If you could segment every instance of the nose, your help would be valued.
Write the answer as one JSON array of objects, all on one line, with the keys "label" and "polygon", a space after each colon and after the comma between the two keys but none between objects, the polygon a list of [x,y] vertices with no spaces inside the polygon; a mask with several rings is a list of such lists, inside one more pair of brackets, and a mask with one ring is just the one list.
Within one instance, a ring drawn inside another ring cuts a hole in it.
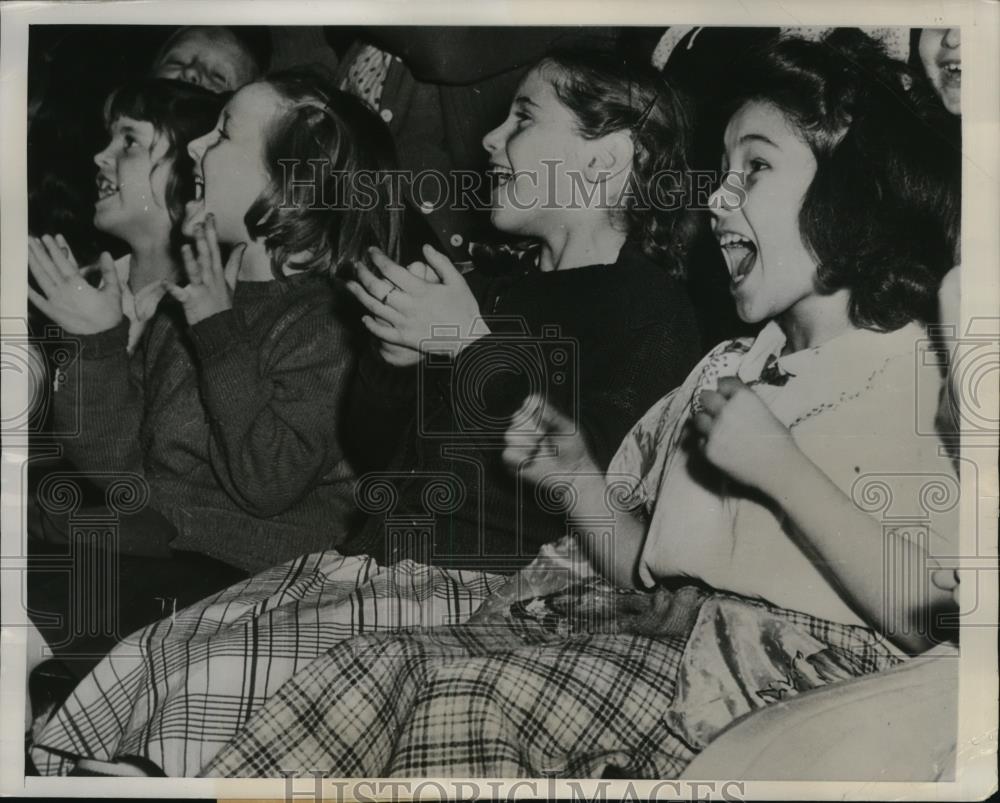
[{"label": "nose", "polygon": [[199,86],[201,86],[203,82],[203,78],[201,70],[194,64],[189,64],[184,67],[181,73],[181,79],[189,83]]},{"label": "nose", "polygon": [[214,131],[208,133],[189,142],[187,149],[189,155],[196,165],[200,165],[205,153],[209,141],[214,134]]},{"label": "nose", "polygon": [[947,28],[942,41],[944,46],[952,49],[959,47],[961,42],[960,28]]},{"label": "nose", "polygon": [[111,148],[110,142],[106,148],[94,155],[94,162],[98,168],[103,168],[112,165],[112,159],[110,154]]},{"label": "nose", "polygon": [[723,219],[740,207],[740,202],[743,194],[742,185],[739,179],[739,174],[733,171],[729,171],[724,174],[718,187],[713,191],[708,200],[708,207],[713,217],[719,220]]},{"label": "nose", "polygon": [[484,148],[489,154],[493,155],[502,148],[502,144],[504,140],[503,131],[506,123],[503,123],[489,132],[483,137],[482,144]]}]

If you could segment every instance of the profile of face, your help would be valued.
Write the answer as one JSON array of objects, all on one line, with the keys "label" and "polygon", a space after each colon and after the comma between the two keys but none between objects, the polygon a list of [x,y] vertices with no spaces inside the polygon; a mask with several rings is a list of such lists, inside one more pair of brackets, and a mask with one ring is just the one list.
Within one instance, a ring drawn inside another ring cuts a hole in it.
[{"label": "profile of face", "polygon": [[94,218],[95,227],[132,244],[146,243],[169,239],[171,223],[166,197],[166,188],[173,162],[163,160],[169,146],[166,136],[159,136],[152,123],[120,115],[110,126],[111,139],[108,145],[93,158],[99,170],[97,177],[97,199]]},{"label": "profile of face", "polygon": [[266,134],[270,125],[287,103],[268,83],[252,83],[240,90],[228,101],[214,130],[189,143],[188,151],[195,163],[196,199],[186,204],[182,232],[187,236],[193,236],[195,228],[209,213],[213,214],[219,241],[226,243],[250,242],[250,236],[244,220],[250,207],[269,185],[269,178],[265,162]]},{"label": "profile of face", "polygon": [[200,27],[183,28],[167,45],[153,66],[153,75],[157,77],[180,80],[197,85],[218,93],[237,89],[256,79],[257,71],[253,58],[243,45],[231,32],[224,28]]},{"label": "profile of face", "polygon": [[948,111],[956,115],[961,114],[961,37],[959,28],[923,28],[920,34],[918,47],[920,59],[925,72]]},{"label": "profile of face", "polygon": [[745,322],[760,322],[787,313],[816,295],[816,261],[803,241],[799,226],[799,217],[804,197],[816,172],[816,161],[811,149],[781,111],[769,103],[751,101],[742,106],[729,121],[724,136],[725,153],[722,170],[733,172],[711,198],[712,226],[730,273],[730,288],[739,315]]},{"label": "profile of face", "polygon": [[483,145],[489,155],[489,173],[493,183],[491,199],[493,225],[500,231],[526,236],[543,237],[554,229],[578,224],[583,214],[592,213],[601,202],[615,204],[614,189],[610,189],[603,199],[595,182],[608,167],[622,169],[620,165],[609,165],[609,156],[600,141],[588,140],[579,134],[576,116],[559,98],[550,80],[536,67],[527,74],[518,89],[506,119],[483,138]]}]

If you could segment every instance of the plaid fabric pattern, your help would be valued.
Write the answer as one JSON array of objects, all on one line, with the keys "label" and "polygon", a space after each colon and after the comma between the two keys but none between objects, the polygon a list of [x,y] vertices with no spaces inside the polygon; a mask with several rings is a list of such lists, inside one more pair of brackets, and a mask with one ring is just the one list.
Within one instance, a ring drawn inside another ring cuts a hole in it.
[{"label": "plaid fabric pattern", "polygon": [[122,642],[84,679],[36,740],[31,755],[41,775],[66,774],[81,756],[106,761],[137,756],[153,762],[171,776],[195,776],[283,684],[340,641],[364,633],[453,624],[464,621],[506,577],[471,571],[445,571],[407,561],[382,569],[370,557],[348,557],[329,551],[307,555],[266,571],[144,629]]},{"label": "plaid fabric pattern", "polygon": [[[598,777],[611,766],[624,778],[676,778],[699,750],[672,716],[682,666],[698,634],[649,636],[622,632],[639,624],[648,632],[648,619],[638,615],[619,621],[618,633],[588,633],[552,624],[552,605],[512,604],[509,624],[476,624],[356,638],[335,647],[286,684],[202,773],[207,776],[274,777],[286,773],[324,772],[333,777]],[[718,593],[706,600],[741,606],[768,626],[776,621],[820,641],[810,659],[838,669],[804,682],[803,688],[886,669],[897,662],[872,631]],[[599,582],[581,584],[580,593],[609,597]],[[633,593],[654,608],[658,595]],[[793,665],[803,657],[795,654],[777,665]],[[715,665],[709,671],[725,674],[727,667]],[[762,695],[758,707],[774,701]],[[781,669],[771,675],[782,680]]]}]

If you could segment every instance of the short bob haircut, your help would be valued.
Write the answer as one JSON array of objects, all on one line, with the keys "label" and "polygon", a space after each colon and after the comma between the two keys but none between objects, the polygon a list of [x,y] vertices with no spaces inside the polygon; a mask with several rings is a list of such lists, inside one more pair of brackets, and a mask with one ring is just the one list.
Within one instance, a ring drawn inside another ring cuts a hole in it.
[{"label": "short bob haircut", "polygon": [[936,294],[942,277],[956,262],[960,224],[960,155],[941,133],[943,109],[926,80],[905,64],[888,57],[881,45],[857,29],[836,29],[820,42],[785,38],[752,55],[736,72],[738,83],[728,106],[732,113],[747,102],[767,102],[782,112],[815,154],[818,169],[803,201],[799,222],[803,240],[817,259],[819,287],[828,293],[846,287],[850,292],[850,317],[855,326],[890,332],[914,320],[926,323],[936,315]]},{"label": "short bob haircut", "polygon": [[398,259],[403,210],[391,174],[397,167],[391,134],[382,119],[359,99],[336,89],[325,70],[313,66],[288,69],[268,76],[265,81],[286,103],[265,132],[264,158],[270,184],[250,206],[244,220],[252,238],[263,238],[271,257],[275,277],[282,278],[281,267],[293,261],[297,269],[337,273],[341,267],[365,259],[369,247],[378,245],[393,259]]},{"label": "short bob haircut", "polygon": [[104,110],[105,125],[109,130],[114,122],[123,116],[152,124],[157,138],[166,137],[168,145],[167,151],[153,169],[169,163],[171,168],[166,187],[165,198],[167,209],[177,237],[178,224],[183,219],[185,203],[194,198],[194,162],[187,152],[187,144],[213,129],[228,96],[216,93],[182,81],[159,78],[145,78],[132,81],[113,91],[106,100]]},{"label": "short bob haircut", "polygon": [[695,218],[688,212],[687,161],[690,133],[690,122],[683,99],[652,66],[632,62],[611,50],[567,48],[550,51],[536,66],[552,84],[558,98],[576,117],[578,134],[587,139],[595,139],[622,130],[630,131],[634,152],[630,183],[623,196],[623,213],[627,237],[641,246],[647,256],[662,263],[675,278],[683,275],[685,257],[696,230]]}]

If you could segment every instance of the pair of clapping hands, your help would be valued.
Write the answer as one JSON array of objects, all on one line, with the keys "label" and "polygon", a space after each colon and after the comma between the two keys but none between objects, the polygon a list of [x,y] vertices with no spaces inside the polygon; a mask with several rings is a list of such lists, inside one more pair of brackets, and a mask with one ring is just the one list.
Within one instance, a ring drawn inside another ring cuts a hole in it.
[{"label": "pair of clapping hands", "polygon": [[[30,237],[28,244],[28,264],[39,290],[28,287],[29,300],[44,314],[68,333],[80,335],[94,334],[114,328],[123,318],[122,298],[123,290],[113,259],[106,251],[101,254],[97,265],[102,280],[96,288],[86,280],[95,266],[80,267],[65,239],[61,235],[40,237]],[[187,321],[191,325],[231,307],[233,293],[246,245],[237,245],[223,267],[213,216],[209,215],[205,223],[196,227],[194,248],[187,244],[180,249],[189,283],[183,288],[168,280],[161,281],[163,291],[168,292],[182,304]]]},{"label": "pair of clapping hands", "polygon": [[[368,254],[372,267],[360,261],[355,263],[354,277],[347,282],[348,288],[369,314],[362,316],[363,325],[377,338],[379,355],[389,364],[399,367],[417,365],[429,351],[446,351],[454,355],[475,338],[488,332],[481,318],[479,305],[463,276],[448,258],[428,244],[422,250],[426,262],[416,261],[405,267],[398,264],[377,247],[370,248]],[[454,333],[455,337],[441,337],[442,330]]]}]

